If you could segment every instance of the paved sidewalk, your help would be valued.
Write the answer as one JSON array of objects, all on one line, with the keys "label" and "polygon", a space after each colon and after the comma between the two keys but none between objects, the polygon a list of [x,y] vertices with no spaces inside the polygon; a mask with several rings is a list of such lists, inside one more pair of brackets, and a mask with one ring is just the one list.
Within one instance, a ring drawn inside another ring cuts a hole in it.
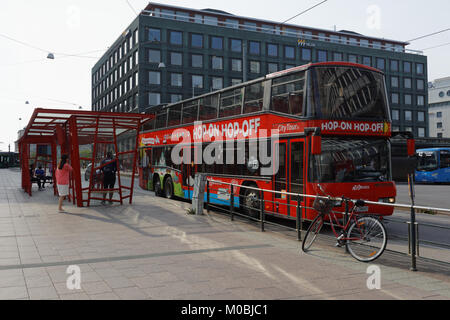
[{"label": "paved sidewalk", "polygon": [[[335,249],[327,243],[320,244],[309,254],[300,253],[300,246],[291,233],[282,231],[259,232],[258,226],[240,221],[230,222],[228,218],[220,215],[190,216],[185,213],[188,203],[167,200],[140,192],[136,194],[133,205],[78,208],[66,204],[67,213],[57,213],[57,200],[50,189],[29,196],[20,190],[20,172],[13,169],[0,170],[0,299],[192,299],[197,300],[301,299],[450,299],[450,270],[438,265],[418,265],[423,271],[415,273],[408,271],[408,259],[386,252],[377,262],[382,274],[381,290],[368,290],[366,284],[369,275],[365,273],[368,265],[357,262],[341,249]],[[75,264],[81,268],[81,290],[67,289],[67,267]]]}]

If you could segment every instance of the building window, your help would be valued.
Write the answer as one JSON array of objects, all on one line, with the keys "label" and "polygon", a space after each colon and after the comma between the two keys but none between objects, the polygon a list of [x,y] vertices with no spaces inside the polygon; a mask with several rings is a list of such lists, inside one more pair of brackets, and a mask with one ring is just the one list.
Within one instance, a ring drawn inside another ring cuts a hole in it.
[{"label": "building window", "polygon": [[261,50],[260,47],[260,42],[250,41],[249,46],[250,46],[249,51],[250,54],[256,55],[260,55]]},{"label": "building window", "polygon": [[182,87],[182,74],[180,73],[172,73],[171,76],[171,86],[178,87]]},{"label": "building window", "polygon": [[409,62],[404,62],[404,73],[411,73],[411,63]]},{"label": "building window", "polygon": [[405,127],[405,131],[409,132],[413,132],[413,131],[412,127]]},{"label": "building window", "polygon": [[348,57],[348,62],[355,63],[357,63],[357,56],[355,55],[349,54]]},{"label": "building window", "polygon": [[381,58],[376,58],[377,69],[382,70],[386,69],[385,68],[385,60]]},{"label": "building window", "polygon": [[418,90],[424,90],[424,80],[422,79],[417,79],[416,83],[417,89]]},{"label": "building window", "polygon": [[267,55],[273,57],[278,57],[278,45],[274,44],[267,44]]},{"label": "building window", "polygon": [[442,90],[440,93],[439,91],[439,97],[442,98],[446,95],[445,94]]},{"label": "building window", "polygon": [[391,77],[391,87],[396,88],[400,87],[399,86],[399,78],[397,77],[393,77],[395,76]]},{"label": "building window", "polygon": [[412,96],[410,94],[406,94],[404,97],[405,101],[405,105],[412,105]]},{"label": "building window", "polygon": [[322,50],[318,50],[317,53],[317,61],[320,62],[326,62],[327,60],[327,52]]},{"label": "building window", "polygon": [[231,70],[237,72],[242,72],[242,60],[240,59],[232,59],[231,62]]},{"label": "building window", "polygon": [[392,93],[391,96],[391,102],[394,104],[399,104],[399,94],[397,93]]},{"label": "building window", "polygon": [[233,52],[242,52],[242,40],[236,39],[231,39],[230,42],[230,50]]},{"label": "building window", "polygon": [[191,57],[191,66],[195,68],[203,68],[203,55],[201,55],[193,54]]},{"label": "building window", "polygon": [[295,59],[295,48],[291,46],[285,46],[285,58],[291,59]]},{"label": "building window", "polygon": [[443,138],[443,133],[438,133],[437,136],[439,138]]},{"label": "building window", "polygon": [[302,60],[307,61],[312,61],[312,53],[311,49],[307,48],[302,48]]},{"label": "building window", "polygon": [[392,120],[397,121],[399,121],[400,120],[399,115],[399,110],[393,109],[392,112]]},{"label": "building window", "polygon": [[418,95],[417,98],[417,105],[420,106],[424,106],[425,104],[425,97],[421,95]]},{"label": "building window", "polygon": [[420,111],[420,112],[417,113],[418,118],[416,119],[420,122],[424,122],[425,120],[425,113]]},{"label": "building window", "polygon": [[149,74],[149,84],[156,85],[160,85],[161,81],[161,73],[156,71],[150,71]]},{"label": "building window", "polygon": [[218,24],[218,18],[210,16],[204,16],[204,24],[209,25],[217,26]]},{"label": "building window", "polygon": [[[161,30],[159,29],[154,29],[152,28],[148,30],[148,40],[152,42],[160,42],[161,40]],[[119,47],[119,60],[121,57],[121,51]]]},{"label": "building window", "polygon": [[161,94],[159,93],[149,93],[149,105],[151,106],[155,106],[161,104]]},{"label": "building window", "polygon": [[412,111],[405,111],[405,121],[412,121]]},{"label": "building window", "polygon": [[278,71],[278,64],[276,63],[268,63],[268,73],[273,73]]},{"label": "building window", "polygon": [[161,62],[161,54],[160,50],[150,50],[148,51],[149,55],[149,62],[153,63],[157,63]]},{"label": "building window", "polygon": [[260,67],[260,62],[258,61],[250,61],[250,72],[253,73],[257,73],[259,74],[261,70]]},{"label": "building window", "polygon": [[212,89],[215,90],[219,90],[223,88],[223,78],[221,77],[212,77]]},{"label": "building window", "polygon": [[442,122],[438,122],[437,124],[437,128],[440,129],[444,128],[443,127],[443,123]]},{"label": "building window", "polygon": [[420,75],[423,75],[424,73],[424,64],[420,63],[417,63],[416,66],[416,73]]},{"label": "building window", "polygon": [[242,83],[242,79],[233,78],[232,80],[231,78],[231,86],[237,85]]},{"label": "building window", "polygon": [[398,72],[399,70],[399,61],[395,60],[391,60],[390,63],[390,70],[393,71]]},{"label": "building window", "polygon": [[181,101],[182,99],[182,95],[180,94],[171,94],[171,103],[175,103]]},{"label": "building window", "polygon": [[365,56],[363,58],[363,64],[370,67],[371,65],[371,57]]},{"label": "building window", "polygon": [[180,47],[183,43],[182,42],[182,32],[176,31],[170,31],[169,36],[169,40],[170,44],[175,45],[179,45]]},{"label": "building window", "polygon": [[369,41],[364,39],[361,39],[360,42],[360,46],[365,47],[369,47]]},{"label": "building window", "polygon": [[203,76],[199,75],[192,75],[192,84],[193,88],[202,88],[204,87],[203,82]]},{"label": "building window", "polygon": [[214,49],[219,50],[223,50],[223,39],[222,37],[218,37],[212,36],[211,39],[211,48]]},{"label": "building window", "polygon": [[342,53],[338,53],[336,52],[334,53],[333,54],[333,61],[343,61],[343,57]]},{"label": "building window", "polygon": [[412,87],[412,79],[410,78],[404,78],[404,88],[407,89],[411,89]]},{"label": "building window", "polygon": [[182,53],[176,52],[171,52],[170,55],[170,64],[176,66],[181,66],[182,64]]},{"label": "building window", "polygon": [[442,118],[442,112],[437,112],[437,118]]},{"label": "building window", "polygon": [[425,137],[425,128],[421,127],[419,127],[418,130],[418,136],[422,138]]},{"label": "building window", "polygon": [[203,35],[199,34],[191,34],[191,46],[197,48],[203,48]]},{"label": "building window", "polygon": [[211,65],[212,69],[217,70],[223,70],[223,57],[213,56],[211,58]]}]

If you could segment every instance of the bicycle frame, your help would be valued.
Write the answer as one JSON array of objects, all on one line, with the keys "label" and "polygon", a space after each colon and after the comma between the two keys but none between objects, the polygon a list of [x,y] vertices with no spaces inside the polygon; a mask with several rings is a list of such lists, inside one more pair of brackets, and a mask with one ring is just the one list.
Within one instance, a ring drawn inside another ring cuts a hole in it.
[{"label": "bicycle frame", "polygon": [[[354,220],[355,224],[357,221],[358,215],[355,211],[356,206],[354,206],[351,211],[347,221],[345,225],[340,223],[336,213],[332,211],[326,215],[330,218],[329,219],[332,230],[335,235],[336,238],[339,238],[339,234],[337,232],[335,228],[335,224],[336,222],[336,226],[341,230],[344,231],[345,236],[346,237],[339,239],[344,241],[349,240],[357,240],[359,239],[351,238],[347,238],[347,231],[349,227]],[[342,215],[342,212],[338,214]]]}]

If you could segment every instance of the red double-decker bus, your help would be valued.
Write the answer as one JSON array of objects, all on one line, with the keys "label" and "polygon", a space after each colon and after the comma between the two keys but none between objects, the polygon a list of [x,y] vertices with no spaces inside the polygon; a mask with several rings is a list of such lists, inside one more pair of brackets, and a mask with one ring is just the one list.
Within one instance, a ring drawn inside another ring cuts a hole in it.
[{"label": "red double-decker bus", "polygon": [[[396,188],[392,181],[390,153],[391,121],[383,72],[358,64],[335,62],[309,64],[268,75],[262,78],[166,106],[159,109],[153,122],[148,124],[140,136],[140,187],[154,191],[158,196],[192,198],[195,173],[205,173],[210,181],[210,203],[230,204],[230,187],[219,182],[233,183],[240,186],[234,190],[234,205],[252,213],[249,208],[258,206],[261,193],[245,187],[251,186],[263,189],[281,191],[277,193],[265,192],[265,212],[292,218],[296,218],[298,201],[303,209],[303,216],[312,220],[317,212],[306,208],[312,207],[312,199],[304,197],[300,198],[289,193],[319,195],[318,184],[328,195],[381,202],[395,202]],[[361,208],[363,212],[390,216],[394,212],[391,207],[374,205]],[[173,159],[174,154],[184,157],[182,163]]]}]

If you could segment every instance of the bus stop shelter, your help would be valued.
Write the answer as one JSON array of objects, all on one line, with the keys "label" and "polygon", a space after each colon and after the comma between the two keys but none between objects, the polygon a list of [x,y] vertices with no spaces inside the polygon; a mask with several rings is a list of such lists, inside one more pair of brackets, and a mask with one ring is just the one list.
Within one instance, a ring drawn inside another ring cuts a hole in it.
[{"label": "bus stop shelter", "polygon": [[[34,112],[27,126],[23,135],[19,140],[19,151],[21,155],[22,188],[32,197],[32,181],[29,168],[42,166],[53,183],[53,193],[57,196],[57,189],[54,174],[61,155],[67,154],[73,170],[71,175],[69,188],[71,201],[79,207],[90,206],[93,201],[102,201],[106,193],[114,192],[114,197],[112,201],[122,204],[128,198],[131,205],[132,201],[138,151],[138,138],[141,127],[147,122],[153,119],[153,115],[126,113],[96,112],[77,110],[44,109],[38,108]],[[101,180],[101,169],[109,163],[103,161],[109,151],[113,154],[113,160],[117,165],[117,178],[113,189],[104,189]]]}]

